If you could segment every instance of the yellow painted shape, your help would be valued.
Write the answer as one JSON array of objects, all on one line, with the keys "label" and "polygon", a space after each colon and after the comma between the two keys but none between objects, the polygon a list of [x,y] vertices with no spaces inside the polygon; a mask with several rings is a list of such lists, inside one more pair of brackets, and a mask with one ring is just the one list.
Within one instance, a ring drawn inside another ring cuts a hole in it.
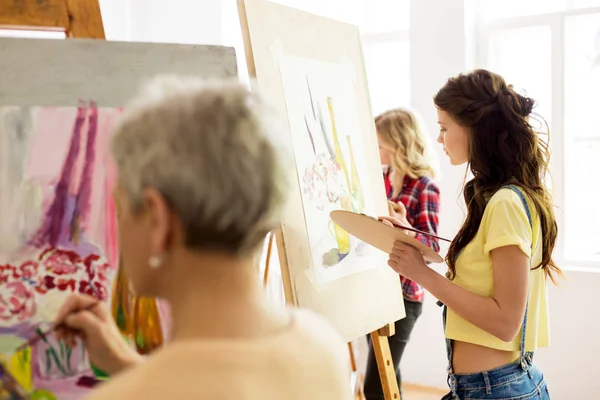
[{"label": "yellow painted shape", "polygon": [[4,363],[9,371],[23,388],[29,392],[33,389],[32,374],[32,351],[30,347],[28,347],[18,352],[14,353],[13,350],[23,343],[24,343],[24,339],[11,335],[0,336],[0,361]]}]

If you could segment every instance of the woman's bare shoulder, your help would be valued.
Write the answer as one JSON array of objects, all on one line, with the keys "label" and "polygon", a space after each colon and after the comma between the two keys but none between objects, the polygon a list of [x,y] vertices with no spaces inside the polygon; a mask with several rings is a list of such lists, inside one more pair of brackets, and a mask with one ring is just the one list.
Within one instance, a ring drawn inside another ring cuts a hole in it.
[{"label": "woman's bare shoulder", "polygon": [[[284,393],[288,390],[300,391],[302,386],[316,386],[325,391],[345,392],[350,373],[350,366],[347,345],[329,322],[311,311],[290,308],[291,322],[287,330],[264,338],[244,339],[193,340],[169,344],[151,356],[142,364],[120,374],[99,387],[87,400],[112,400],[116,398],[142,398],[150,400],[173,397],[173,393],[203,395],[226,388],[229,394],[237,391],[226,383],[238,379],[246,382],[244,390],[251,390],[249,386],[265,387],[275,381],[279,382],[278,388],[273,387],[273,391]],[[306,372],[312,381],[302,384],[296,378]],[[329,377],[327,381],[320,382],[315,376]],[[247,383],[248,377],[252,377],[253,383]],[[288,381],[288,377],[296,377]]]}]

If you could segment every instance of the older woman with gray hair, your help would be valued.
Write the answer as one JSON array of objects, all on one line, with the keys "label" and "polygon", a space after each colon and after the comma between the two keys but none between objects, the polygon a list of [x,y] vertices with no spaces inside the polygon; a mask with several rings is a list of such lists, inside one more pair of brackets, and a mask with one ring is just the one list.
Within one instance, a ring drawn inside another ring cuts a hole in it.
[{"label": "older woman with gray hair", "polygon": [[71,344],[76,336],[84,341],[92,364],[112,376],[90,395],[89,399],[278,399],[351,399],[347,348],[332,328],[324,321],[310,312],[271,305],[261,286],[253,260],[267,233],[276,227],[287,189],[284,151],[274,143],[279,133],[262,98],[239,83],[216,82],[207,83],[193,79],[160,78],[129,107],[112,140],[112,154],[118,169],[118,183],[115,196],[119,209],[119,232],[123,265],[138,295],[162,297],[170,303],[173,316],[173,340],[147,358],[140,357],[122,338],[105,304],[81,295],[73,295],[63,305],[55,322],[67,325],[57,334]]}]

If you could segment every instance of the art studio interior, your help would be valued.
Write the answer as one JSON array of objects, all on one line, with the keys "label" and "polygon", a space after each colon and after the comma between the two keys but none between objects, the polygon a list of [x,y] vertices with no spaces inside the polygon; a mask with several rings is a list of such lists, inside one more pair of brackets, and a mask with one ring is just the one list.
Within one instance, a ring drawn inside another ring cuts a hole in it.
[{"label": "art studio interior", "polygon": [[600,283],[600,102],[600,0],[0,0],[0,399],[74,400],[180,398],[272,400],[278,399],[355,400],[513,399],[599,400],[600,312],[595,311]]}]

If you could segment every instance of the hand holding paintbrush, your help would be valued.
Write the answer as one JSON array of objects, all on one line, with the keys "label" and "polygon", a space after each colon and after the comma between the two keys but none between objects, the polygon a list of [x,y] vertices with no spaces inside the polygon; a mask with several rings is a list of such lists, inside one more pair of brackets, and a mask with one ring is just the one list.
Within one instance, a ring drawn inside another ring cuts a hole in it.
[{"label": "hand holding paintbrush", "polygon": [[[93,297],[80,294],[71,294],[61,307],[53,324],[46,330],[36,329],[36,336],[15,349],[14,354],[32,346],[41,340],[48,342],[48,335],[54,333],[57,339],[62,340],[70,347],[75,347],[76,337],[84,342],[91,363],[110,375],[140,361],[142,357],[135,352],[122,337],[105,303]],[[6,366],[0,363],[0,387],[9,392],[13,399],[27,400],[31,398],[8,370]],[[62,371],[60,363],[56,357],[57,364]]]},{"label": "hand holding paintbrush", "polygon": [[406,218],[407,211],[403,203],[400,202],[396,203],[388,200],[388,209],[390,216],[380,216],[378,219],[383,223],[391,227],[402,229],[407,234],[412,237],[416,237],[416,234],[421,234],[436,239],[450,243],[451,240],[426,232],[413,228]]},{"label": "hand holding paintbrush", "polygon": [[84,342],[91,364],[110,375],[120,371],[128,366],[139,362],[142,358],[123,338],[106,304],[92,297],[80,294],[72,294],[67,299],[58,312],[54,323],[56,338],[65,341],[67,345],[74,346],[77,337]]},{"label": "hand holding paintbrush", "polygon": [[[395,203],[397,202],[388,201],[388,207],[389,217],[380,217],[379,220],[389,226],[396,227],[401,227],[412,228],[407,219],[407,212],[406,208],[402,202]],[[413,237],[417,236],[415,232],[406,228],[405,231],[409,236]]]},{"label": "hand holding paintbrush", "polygon": [[[49,328],[42,330],[40,328],[36,329],[36,335],[31,339],[19,346],[13,351],[16,353],[26,349],[27,347],[31,347],[41,340],[46,340],[46,337],[56,331],[57,338],[59,332],[68,331],[68,326],[63,322],[51,324]],[[81,310],[81,312],[90,310],[97,305],[97,301],[90,303],[87,308]],[[65,340],[70,347],[74,347],[74,337]]]}]

